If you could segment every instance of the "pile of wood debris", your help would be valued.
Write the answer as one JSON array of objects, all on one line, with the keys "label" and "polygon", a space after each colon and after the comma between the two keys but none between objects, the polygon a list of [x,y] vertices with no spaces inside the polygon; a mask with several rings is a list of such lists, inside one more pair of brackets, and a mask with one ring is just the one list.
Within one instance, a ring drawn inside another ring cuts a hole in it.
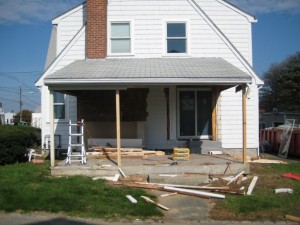
[{"label": "pile of wood debris", "polygon": [[[144,150],[141,148],[121,148],[121,157],[124,158],[146,158],[152,156],[160,156],[165,155],[165,152],[161,151]],[[93,152],[87,152],[87,154],[89,158],[100,159],[108,158],[113,159],[117,159],[117,149],[118,148],[97,146],[98,147],[93,147]]]}]

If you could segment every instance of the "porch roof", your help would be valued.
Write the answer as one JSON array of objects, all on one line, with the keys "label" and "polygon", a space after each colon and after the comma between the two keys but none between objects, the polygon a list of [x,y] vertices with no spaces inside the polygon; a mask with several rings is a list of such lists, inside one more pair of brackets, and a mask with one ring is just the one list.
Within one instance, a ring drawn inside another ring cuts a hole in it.
[{"label": "porch roof", "polygon": [[129,85],[148,85],[171,84],[193,85],[206,84],[218,84],[227,85],[248,83],[252,80],[250,75],[221,58],[150,58],[140,59],[134,58],[120,59],[108,58],[106,59],[98,59],[78,60],[63,68],[47,76],[44,81],[46,85],[56,87],[61,85],[65,87],[71,87],[103,85],[112,85],[116,86]]}]

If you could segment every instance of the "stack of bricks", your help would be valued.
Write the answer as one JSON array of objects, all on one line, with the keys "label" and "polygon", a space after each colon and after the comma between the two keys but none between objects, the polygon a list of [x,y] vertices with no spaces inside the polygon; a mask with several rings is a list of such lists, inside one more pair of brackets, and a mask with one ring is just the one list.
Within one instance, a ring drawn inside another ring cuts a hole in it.
[{"label": "stack of bricks", "polygon": [[86,55],[88,59],[97,59],[106,58],[107,54],[107,0],[87,0],[86,3],[87,14],[86,43]]},{"label": "stack of bricks", "polygon": [[188,148],[173,148],[173,160],[177,161],[182,160],[189,160],[190,158],[190,149]]}]

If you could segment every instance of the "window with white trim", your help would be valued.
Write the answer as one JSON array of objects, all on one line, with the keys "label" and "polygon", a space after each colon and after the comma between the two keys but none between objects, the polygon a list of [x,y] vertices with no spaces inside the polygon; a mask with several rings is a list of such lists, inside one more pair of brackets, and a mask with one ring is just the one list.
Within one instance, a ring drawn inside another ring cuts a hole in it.
[{"label": "window with white trim", "polygon": [[127,53],[131,53],[131,40],[130,27],[130,23],[128,22],[112,22],[111,25],[110,39],[111,45],[111,53],[115,54],[118,53],[122,54]]},{"label": "window with white trim", "polygon": [[54,91],[53,93],[54,101],[54,119],[64,119],[66,118],[65,113],[65,100],[66,96],[64,94],[57,92]]},{"label": "window with white trim", "polygon": [[168,22],[167,25],[167,35],[166,39],[167,43],[167,53],[171,53],[169,54],[176,53],[187,53],[187,40],[186,27],[186,23],[182,22]]}]

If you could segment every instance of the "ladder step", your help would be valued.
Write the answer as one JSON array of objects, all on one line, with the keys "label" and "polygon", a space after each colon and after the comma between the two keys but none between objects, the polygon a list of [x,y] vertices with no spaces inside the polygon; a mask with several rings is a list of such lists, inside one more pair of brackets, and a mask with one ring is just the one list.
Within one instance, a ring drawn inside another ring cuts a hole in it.
[{"label": "ladder step", "polygon": [[71,126],[82,126],[84,124],[79,123],[81,124],[68,124]]},{"label": "ladder step", "polygon": [[70,134],[70,136],[83,136],[83,134],[77,133],[74,133]]},{"label": "ladder step", "polygon": [[69,146],[78,147],[84,146],[84,144],[69,144]]}]

